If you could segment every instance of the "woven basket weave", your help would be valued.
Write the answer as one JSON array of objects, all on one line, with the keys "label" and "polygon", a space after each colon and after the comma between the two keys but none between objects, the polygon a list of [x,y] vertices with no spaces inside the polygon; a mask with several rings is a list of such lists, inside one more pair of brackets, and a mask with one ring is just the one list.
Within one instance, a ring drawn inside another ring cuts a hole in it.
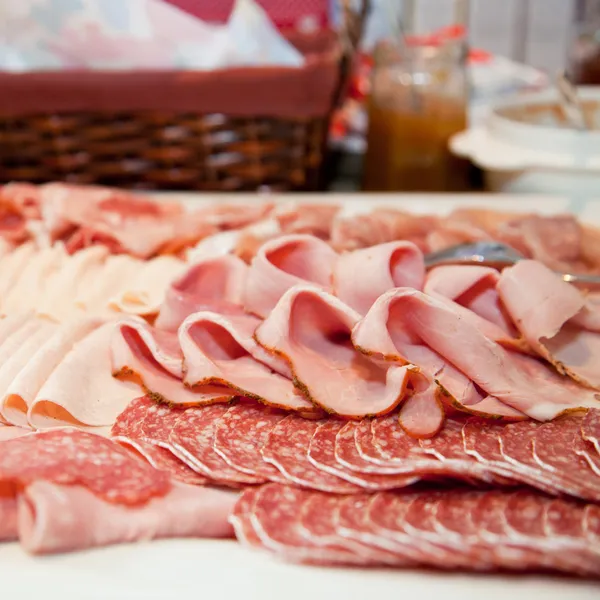
[{"label": "woven basket weave", "polygon": [[289,39],[306,55],[306,64],[302,69],[280,68],[231,69],[213,72],[45,72],[0,75],[0,182],[23,180],[39,183],[53,180],[134,188],[224,191],[269,189],[278,190],[315,190],[322,187],[322,169],[330,116],[345,79],[351,53],[368,7],[366,0],[359,15],[346,10],[347,21],[341,42],[332,31],[311,36],[289,35]]}]

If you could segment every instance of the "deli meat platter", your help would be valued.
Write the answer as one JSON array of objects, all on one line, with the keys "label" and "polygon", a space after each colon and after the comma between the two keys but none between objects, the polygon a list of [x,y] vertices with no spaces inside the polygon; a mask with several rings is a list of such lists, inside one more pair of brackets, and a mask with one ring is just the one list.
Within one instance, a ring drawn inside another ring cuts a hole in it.
[{"label": "deli meat platter", "polygon": [[[0,186],[0,553],[3,592],[13,597],[100,598],[160,598],[196,594],[220,598],[362,598],[398,594],[461,600],[480,598],[593,598],[599,594],[600,557],[600,285],[583,289],[567,283],[560,274],[600,275],[600,200],[527,196],[341,195],[313,196],[164,194],[152,197],[125,191],[57,184]],[[508,244],[525,258],[501,271],[478,264],[425,267],[426,255],[455,245],[491,240]]]}]

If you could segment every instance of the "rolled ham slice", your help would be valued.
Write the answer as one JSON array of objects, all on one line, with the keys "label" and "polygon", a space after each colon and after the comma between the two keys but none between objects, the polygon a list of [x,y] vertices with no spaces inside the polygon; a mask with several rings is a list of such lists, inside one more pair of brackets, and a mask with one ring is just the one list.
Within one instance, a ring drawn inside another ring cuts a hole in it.
[{"label": "rolled ham slice", "polygon": [[72,348],[78,342],[99,326],[99,321],[92,319],[80,319],[71,321],[55,328],[48,339],[42,344],[34,344],[34,352],[20,365],[20,369],[9,384],[2,392],[0,399],[0,412],[7,422],[24,427],[28,426],[27,415],[30,406],[43,385],[54,370]]},{"label": "rolled ham slice", "polygon": [[185,267],[185,263],[176,257],[170,256],[161,256],[141,264],[141,268],[128,286],[109,301],[109,305],[112,309],[126,314],[147,316],[154,315],[158,313],[165,297],[166,291],[173,280],[179,276]]},{"label": "rolled ham slice", "polygon": [[111,364],[110,345],[114,327],[114,323],[106,323],[76,343],[50,375],[37,394],[28,411],[28,421],[32,427],[41,429],[63,425],[90,426],[105,426],[112,425],[115,419],[135,397],[139,395],[139,389],[134,383],[115,380],[111,374]]},{"label": "rolled ham slice", "polygon": [[428,294],[442,296],[459,304],[502,329],[509,338],[516,338],[519,334],[501,301],[496,288],[501,274],[493,268],[475,265],[459,265],[457,266],[441,266],[430,271],[425,282],[423,291]]},{"label": "rolled ham slice", "polygon": [[423,254],[415,244],[401,241],[378,245],[369,248],[343,254],[336,261],[333,274],[333,286],[335,295],[362,315],[366,314],[380,295],[394,288],[401,287],[410,287],[421,290],[425,279],[425,270]]},{"label": "rolled ham slice", "polygon": [[414,290],[406,288],[392,291],[382,296],[355,330],[353,337],[355,343],[363,348],[380,348],[379,352],[386,355],[393,344],[388,325],[410,332],[430,348],[448,364],[478,385],[486,394],[513,409],[541,421],[551,420],[562,412],[583,408],[600,408],[598,395],[561,376],[534,358],[509,351],[486,337],[475,327],[439,300]]},{"label": "rolled ham slice", "polygon": [[[314,405],[298,392],[295,388],[285,362],[270,354],[257,344],[253,337],[260,320],[249,315],[237,316],[225,316],[207,312],[201,312],[190,316],[180,327],[179,338],[184,357],[185,383],[193,388],[215,384],[229,387],[237,393],[274,407],[310,413],[314,411]],[[280,373],[289,374],[289,378]]]},{"label": "rolled ham slice", "polygon": [[390,412],[404,399],[411,368],[405,367],[381,365],[360,354],[353,346],[351,340],[352,329],[361,316],[334,296],[313,287],[297,286],[288,291],[281,299],[270,315],[257,329],[255,337],[261,345],[289,361],[297,387],[316,405],[331,413],[350,418],[358,418]]},{"label": "rolled ham slice", "polygon": [[268,316],[285,292],[296,285],[310,283],[323,290],[330,290],[333,269],[338,256],[326,242],[309,235],[288,235],[268,242],[261,247],[252,262],[246,284],[244,298],[245,308],[250,312],[264,318]]},{"label": "rolled ham slice", "polygon": [[184,320],[193,313],[205,310],[210,310],[223,313],[244,313],[241,305],[248,269],[247,265],[240,259],[231,255],[226,255],[201,261],[190,267],[177,279],[168,288],[165,299],[155,323],[158,328],[175,332]]},{"label": "rolled ham slice", "polygon": [[556,367],[558,371],[569,376],[579,383],[600,390],[600,332],[597,328],[599,309],[593,304],[588,304],[584,295],[573,286],[565,282],[544,265],[535,261],[521,261],[510,268],[504,270],[497,288],[505,305],[516,325],[532,348]]},{"label": "rolled ham slice", "polygon": [[231,389],[223,386],[212,385],[193,391],[186,387],[183,382],[183,354],[176,334],[154,328],[143,322],[131,319],[117,324],[112,335],[110,353],[111,371],[116,378],[134,383],[155,400],[180,405],[199,405],[230,401],[235,395]]},{"label": "rolled ham slice", "polygon": [[37,303],[36,311],[38,315],[60,322],[73,317],[76,310],[74,302],[81,281],[85,278],[87,273],[96,269],[102,264],[109,253],[105,246],[93,246],[65,259],[61,267],[49,281],[44,294]]},{"label": "rolled ham slice", "polygon": [[145,541],[162,538],[228,538],[233,536],[233,530],[228,521],[228,517],[237,499],[237,494],[214,489],[198,487],[174,482],[167,495],[153,499],[141,506],[129,507],[108,502],[98,497],[82,486],[63,486],[44,481],[38,481],[29,485],[18,500],[18,533],[21,544],[25,550],[33,554],[44,554],[73,551],[116,544]]}]

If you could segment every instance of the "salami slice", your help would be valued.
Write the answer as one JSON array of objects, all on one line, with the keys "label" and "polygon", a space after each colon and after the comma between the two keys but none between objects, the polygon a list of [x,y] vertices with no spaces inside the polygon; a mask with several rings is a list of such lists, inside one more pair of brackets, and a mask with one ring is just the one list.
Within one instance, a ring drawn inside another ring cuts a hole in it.
[{"label": "salami slice", "polygon": [[316,546],[300,533],[298,517],[303,508],[303,504],[311,497],[312,493],[288,486],[276,484],[268,484],[260,488],[256,495],[251,514],[251,521],[255,530],[265,547],[283,556],[289,560],[306,563],[321,564],[343,564],[363,565],[372,564],[367,557],[361,556],[338,544],[334,545]]},{"label": "salami slice", "polygon": [[312,437],[320,424],[320,421],[312,421],[293,415],[289,415],[273,427],[262,450],[263,459],[277,468],[287,478],[289,482],[306,488],[328,492],[346,494],[360,492],[361,488],[354,484],[343,480],[336,476],[316,468],[308,459],[308,450]]},{"label": "salami slice", "polygon": [[168,475],[137,459],[112,440],[79,430],[66,428],[41,432],[3,442],[0,457],[0,481],[18,482],[22,486],[37,480],[44,480],[62,484],[81,484],[95,494],[111,502],[126,504],[140,504],[155,496],[164,495],[170,488],[170,479]]},{"label": "salami slice", "polygon": [[595,447],[597,453],[600,455],[600,410],[589,410],[583,420],[581,428],[583,439],[587,441]]},{"label": "salami slice", "polygon": [[581,437],[581,418],[568,416],[545,424],[538,428],[533,438],[533,450],[534,458],[546,474],[550,473],[561,482],[563,489],[574,496],[598,502],[600,498],[600,477],[593,471],[585,457],[580,454],[585,452],[585,442]]},{"label": "salami slice", "polygon": [[[335,452],[337,436],[345,426],[344,421],[330,420],[321,424],[315,432],[311,440],[308,451],[308,457],[311,463],[319,469],[355,484],[365,489],[378,491],[405,487],[413,484],[418,481],[418,477],[407,475],[393,476],[356,472],[349,469],[337,461]],[[355,448],[354,439],[351,439],[352,444]]]},{"label": "salami slice", "polygon": [[111,430],[111,435],[115,437],[120,436],[131,438],[136,438],[140,437],[141,425],[147,410],[155,404],[148,396],[142,396],[132,401],[123,412],[118,415]]},{"label": "salami slice", "polygon": [[214,450],[229,465],[240,472],[259,477],[276,482],[286,482],[285,478],[277,468],[263,460],[261,451],[272,428],[285,417],[285,413],[263,406],[244,403],[239,403],[230,408],[225,414],[216,421],[214,436]]},{"label": "salami slice", "polygon": [[234,529],[235,535],[239,542],[246,546],[254,548],[263,548],[261,540],[258,536],[251,522],[250,515],[252,511],[258,488],[247,488],[240,496],[233,509],[230,515],[229,520]]},{"label": "salami slice", "polygon": [[178,420],[184,413],[186,409],[176,406],[172,407],[168,405],[154,402],[145,411],[140,428],[140,433],[141,437],[163,448],[170,449],[170,445],[169,441],[171,432]]},{"label": "salami slice", "polygon": [[169,447],[176,456],[200,474],[212,480],[226,485],[255,484],[264,483],[266,479],[237,471],[226,463],[214,450],[213,446],[215,423],[217,419],[223,416],[228,409],[227,405],[216,404],[205,407],[191,408],[182,413],[169,434]]},{"label": "salami slice", "polygon": [[584,529],[586,539],[592,547],[596,549],[595,553],[598,554],[597,548],[600,546],[600,506],[590,504],[585,507],[583,517],[583,531]]}]

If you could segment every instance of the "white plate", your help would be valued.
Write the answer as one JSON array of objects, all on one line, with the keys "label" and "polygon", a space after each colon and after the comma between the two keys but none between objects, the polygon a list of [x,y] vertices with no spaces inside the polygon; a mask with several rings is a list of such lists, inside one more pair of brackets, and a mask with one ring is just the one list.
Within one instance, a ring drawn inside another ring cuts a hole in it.
[{"label": "white plate", "polygon": [[[599,598],[597,583],[537,575],[523,576],[451,574],[430,572],[317,568],[284,564],[264,553],[247,550],[233,541],[191,540],[172,540],[132,545],[124,545],[67,555],[37,558],[26,555],[17,544],[0,545],[0,586],[3,597],[12,599],[59,600],[149,600],[153,599],[268,600],[381,600],[385,598],[419,600],[531,600],[535,595],[546,600],[590,600]],[[404,196],[312,196],[293,196],[293,201],[308,202],[344,201],[344,212],[351,214],[361,213],[375,206],[386,205],[422,213],[446,214],[457,206],[477,206],[509,211],[536,212],[547,214],[573,211],[600,226],[600,200],[581,201],[552,197],[525,197],[483,195],[451,196],[408,195]],[[201,196],[179,195],[191,206],[211,201],[221,202],[232,199],[240,204],[257,200],[250,196]],[[276,201],[289,202],[291,198],[283,196]]]}]

